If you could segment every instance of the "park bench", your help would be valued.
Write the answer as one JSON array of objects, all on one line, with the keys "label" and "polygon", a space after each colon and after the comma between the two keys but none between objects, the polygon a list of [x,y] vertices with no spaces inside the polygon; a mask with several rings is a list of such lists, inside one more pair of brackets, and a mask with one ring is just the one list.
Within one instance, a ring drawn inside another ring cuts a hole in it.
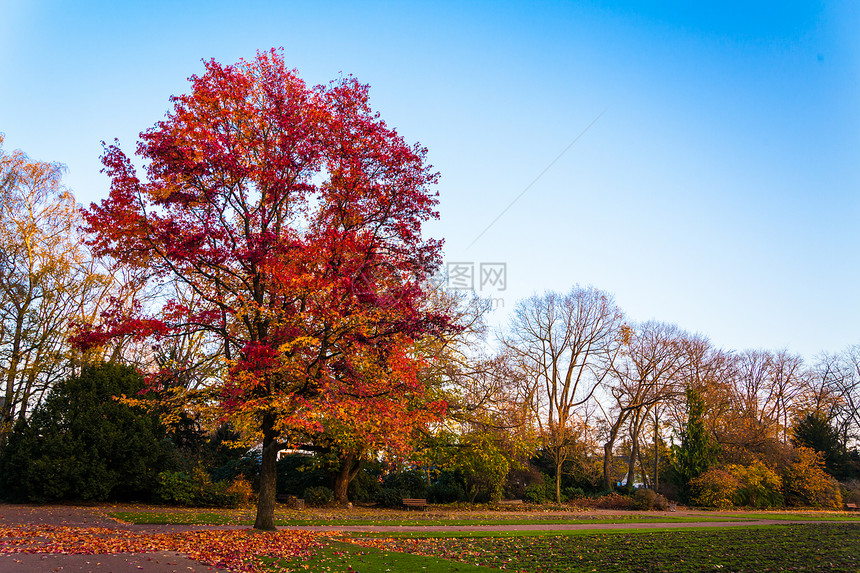
[{"label": "park bench", "polygon": [[851,511],[860,511],[860,508],[858,508],[857,504],[853,503],[847,503],[846,506],[846,510]]},{"label": "park bench", "polygon": [[414,498],[403,498],[402,501],[403,505],[407,507],[407,508],[418,507],[422,508],[422,510],[426,509],[427,503],[426,499]]},{"label": "park bench", "polygon": [[520,499],[512,499],[510,500],[503,500],[497,501],[498,505],[522,505],[524,500]]}]

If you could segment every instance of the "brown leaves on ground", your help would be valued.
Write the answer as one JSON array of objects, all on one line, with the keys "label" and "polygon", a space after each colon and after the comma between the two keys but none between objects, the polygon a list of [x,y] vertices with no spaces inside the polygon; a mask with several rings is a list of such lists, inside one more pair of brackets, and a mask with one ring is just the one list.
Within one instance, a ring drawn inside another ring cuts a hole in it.
[{"label": "brown leaves on ground", "polygon": [[252,530],[212,530],[175,533],[144,533],[101,528],[88,528],[57,526],[0,527],[0,555],[18,553],[75,554],[147,553],[161,551],[175,551],[199,562],[232,571],[253,572],[260,557],[270,557],[276,559],[307,559],[323,546],[320,533],[307,531],[292,531],[260,532]]}]

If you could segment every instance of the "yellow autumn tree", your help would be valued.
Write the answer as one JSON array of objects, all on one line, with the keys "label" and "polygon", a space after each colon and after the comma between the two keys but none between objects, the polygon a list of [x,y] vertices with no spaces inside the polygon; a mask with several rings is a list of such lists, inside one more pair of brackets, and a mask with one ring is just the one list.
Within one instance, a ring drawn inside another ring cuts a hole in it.
[{"label": "yellow autumn tree", "polygon": [[23,419],[54,382],[70,373],[68,334],[69,325],[91,311],[99,290],[106,285],[107,277],[98,272],[78,230],[81,224],[78,207],[72,194],[62,183],[63,168],[60,164],[32,160],[20,150],[6,152],[3,148],[4,137],[0,133],[0,389],[0,448],[17,420]]}]

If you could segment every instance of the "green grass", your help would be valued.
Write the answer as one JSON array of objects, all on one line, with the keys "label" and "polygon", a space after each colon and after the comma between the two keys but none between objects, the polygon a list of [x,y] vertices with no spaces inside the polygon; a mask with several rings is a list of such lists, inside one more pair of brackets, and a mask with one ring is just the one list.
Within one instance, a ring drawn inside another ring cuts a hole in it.
[{"label": "green grass", "polygon": [[[735,527],[708,526],[677,528],[667,523],[667,527],[588,529],[576,529],[566,530],[558,529],[526,530],[458,531],[398,532],[348,532],[349,538],[360,539],[421,539],[516,537],[535,537],[539,536],[550,537],[602,535],[609,535],[635,533],[671,532],[680,531],[706,531],[726,529],[734,529]],[[761,529],[786,527],[782,524],[753,524],[740,526],[744,529]]]},{"label": "green grass", "polygon": [[[527,525],[592,524],[637,523],[656,523],[742,521],[746,520],[746,516],[718,517],[674,516],[664,516],[644,517],[635,515],[608,518],[526,518],[515,516],[501,519],[481,517],[465,518],[435,518],[431,517],[414,519],[340,518],[276,519],[276,525],[285,527],[294,526],[452,526]],[[109,516],[132,524],[219,525],[252,525],[254,520],[241,516],[210,512],[140,512],[116,511],[107,513]]]},{"label": "green grass", "polygon": [[841,513],[821,512],[812,511],[808,512],[779,512],[757,513],[746,513],[739,515],[746,519],[766,519],[784,521],[860,521],[860,514]]},{"label": "green grass", "polygon": [[265,571],[291,571],[376,573],[393,572],[428,573],[490,573],[498,570],[466,563],[407,553],[360,547],[350,543],[330,541],[325,549],[307,561],[292,560],[288,561],[262,560],[260,570]]},{"label": "green grass", "polygon": [[472,563],[476,562],[510,570],[533,572],[569,572],[592,571],[608,572],[687,573],[703,571],[760,572],[781,571],[860,571],[860,555],[856,549],[860,544],[860,524],[798,524],[706,529],[661,531],[643,530],[636,532],[625,530],[557,535],[502,536],[498,535],[412,539],[358,540],[391,551],[399,550],[432,555]]}]

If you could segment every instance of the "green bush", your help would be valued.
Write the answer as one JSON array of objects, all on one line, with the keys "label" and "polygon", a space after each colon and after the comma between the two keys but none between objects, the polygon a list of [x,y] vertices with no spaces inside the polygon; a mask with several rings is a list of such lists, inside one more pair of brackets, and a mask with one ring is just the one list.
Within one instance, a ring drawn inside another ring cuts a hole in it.
[{"label": "green bush", "polygon": [[381,488],[377,494],[375,500],[376,504],[381,507],[394,508],[402,506],[402,499],[411,497],[408,492],[393,488]]},{"label": "green bush", "polygon": [[466,499],[466,493],[460,484],[448,483],[437,483],[431,485],[427,490],[427,499],[429,503],[443,504],[446,503],[452,503]]},{"label": "green bush", "polygon": [[582,488],[578,487],[565,487],[562,491],[562,495],[564,499],[569,500],[573,500],[579,498],[585,497],[585,494]]},{"label": "green bush", "polygon": [[[311,456],[294,454],[283,456],[277,463],[277,494],[282,495],[293,495],[300,499],[307,488],[325,486],[330,484],[330,478],[327,472],[320,465],[319,460]],[[255,470],[260,469],[255,457]]]},{"label": "green bush", "polygon": [[324,507],[332,505],[334,502],[334,492],[330,488],[323,486],[318,486],[306,488],[303,495],[306,505],[313,507]]},{"label": "green bush", "polygon": [[640,488],[635,490],[633,497],[633,507],[637,510],[648,511],[653,510],[657,496],[655,491],[648,489]]},{"label": "green bush", "polygon": [[364,464],[353,480],[349,483],[348,494],[349,499],[358,502],[370,503],[374,502],[377,494],[382,487],[379,480],[381,473],[380,463],[376,462],[370,462]]},{"label": "green bush", "polygon": [[212,482],[209,476],[202,468],[198,467],[194,469],[190,475],[184,472],[162,472],[158,475],[159,485],[157,491],[157,497],[164,504],[200,507],[234,507],[247,501],[250,496],[250,486],[247,481],[238,476],[233,483],[228,481]]},{"label": "green bush", "polygon": [[383,480],[383,489],[395,489],[401,491],[406,498],[426,498],[427,494],[427,485],[424,473],[413,469],[388,473]]},{"label": "green bush", "polygon": [[195,484],[189,475],[184,472],[161,472],[158,476],[159,485],[157,491],[158,500],[163,503],[171,505],[192,506],[196,505]]},{"label": "green bush", "polygon": [[85,367],[80,376],[58,382],[42,404],[37,407],[28,421],[17,424],[0,457],[0,495],[11,501],[27,501],[44,502],[64,500],[150,500],[158,486],[158,472],[172,468],[174,449],[158,419],[154,413],[122,403],[115,398],[122,395],[133,396],[145,387],[142,378],[133,368],[110,364]]},{"label": "green bush", "polygon": [[523,496],[523,500],[528,503],[541,504],[546,500],[546,486],[542,483],[534,483],[529,485],[525,488],[525,492]]}]

